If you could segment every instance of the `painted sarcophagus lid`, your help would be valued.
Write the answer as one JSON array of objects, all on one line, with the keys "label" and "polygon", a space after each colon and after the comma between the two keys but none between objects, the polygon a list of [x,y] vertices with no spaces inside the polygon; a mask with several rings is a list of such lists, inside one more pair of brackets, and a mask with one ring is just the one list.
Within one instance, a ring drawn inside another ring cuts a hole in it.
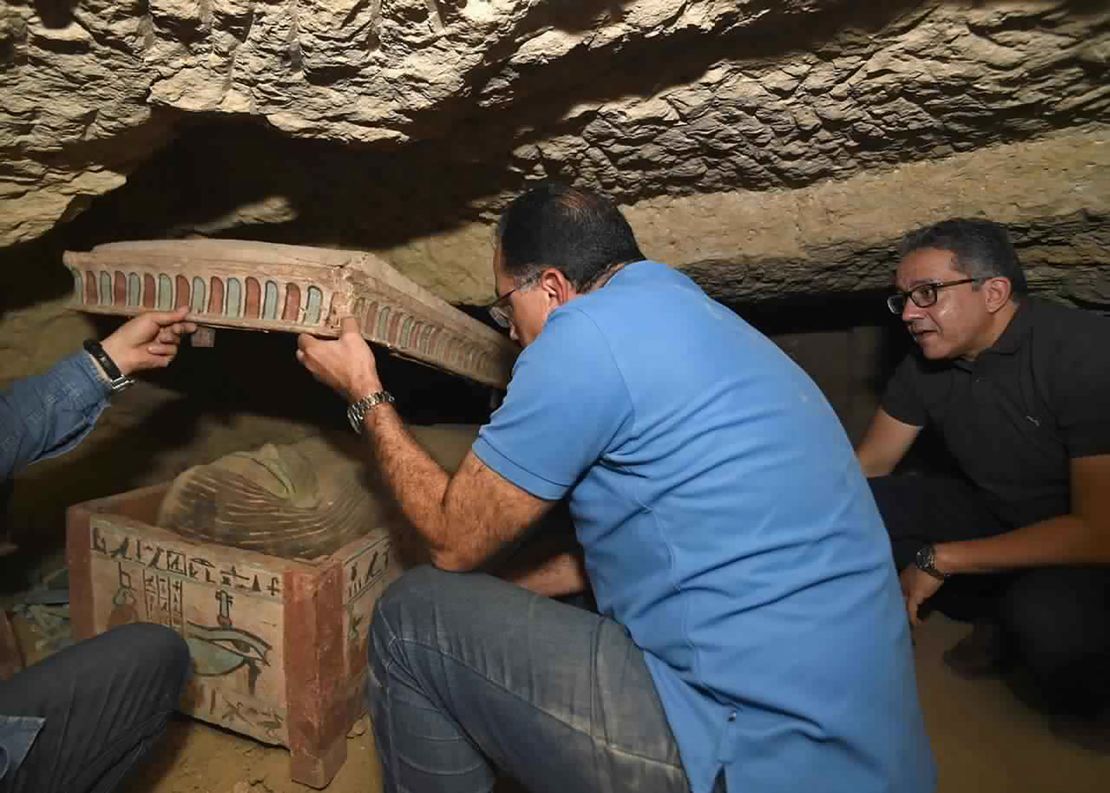
[{"label": "painted sarcophagus lid", "polygon": [[120,242],[99,245],[89,252],[65,252],[64,261],[74,277],[73,307],[83,312],[131,316],[151,309],[166,310],[189,306],[189,319],[208,326],[300,332],[326,337],[337,337],[341,318],[349,315],[358,318],[363,337],[396,353],[491,386],[505,388],[517,350],[503,335],[475,320],[402,275],[381,258],[365,252],[236,240],[168,240]]}]

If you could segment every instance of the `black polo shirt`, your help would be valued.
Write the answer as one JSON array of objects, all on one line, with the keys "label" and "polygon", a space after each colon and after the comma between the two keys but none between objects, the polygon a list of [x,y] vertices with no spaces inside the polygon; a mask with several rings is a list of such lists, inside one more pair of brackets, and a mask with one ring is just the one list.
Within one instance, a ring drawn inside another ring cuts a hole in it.
[{"label": "black polo shirt", "polygon": [[881,404],[890,416],[909,425],[936,428],[965,475],[984,493],[989,508],[1014,528],[1070,512],[1069,459],[1110,453],[1110,318],[1026,297],[997,343],[972,361],[928,361],[915,350],[897,368]]}]

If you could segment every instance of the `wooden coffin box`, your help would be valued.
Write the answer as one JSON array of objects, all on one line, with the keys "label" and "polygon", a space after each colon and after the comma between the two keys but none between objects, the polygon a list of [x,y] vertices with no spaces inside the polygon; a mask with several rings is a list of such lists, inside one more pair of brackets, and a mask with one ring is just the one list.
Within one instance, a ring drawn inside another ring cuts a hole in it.
[{"label": "wooden coffin box", "polygon": [[392,552],[386,530],[376,530],[315,561],[292,560],[215,544],[190,541],[173,532],[153,525],[168,485],[158,485],[74,505],[67,512],[67,556],[71,585],[71,615],[76,639],[87,638],[119,624],[141,621],[163,624],[177,631],[189,643],[194,668],[180,710],[204,721],[290,749],[292,779],[318,788],[327,785],[346,759],[346,734],[364,710],[368,630],[374,604],[390,577]]}]

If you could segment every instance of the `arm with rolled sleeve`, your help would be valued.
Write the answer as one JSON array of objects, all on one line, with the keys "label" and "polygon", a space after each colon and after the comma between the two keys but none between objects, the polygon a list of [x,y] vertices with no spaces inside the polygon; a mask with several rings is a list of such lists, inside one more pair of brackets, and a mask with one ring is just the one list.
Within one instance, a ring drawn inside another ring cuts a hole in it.
[{"label": "arm with rolled sleeve", "polygon": [[83,352],[65,359],[44,374],[17,381],[0,394],[0,480],[7,479],[25,467],[39,460],[62,454],[73,448],[91,431],[107,404],[109,388],[90,356]]}]

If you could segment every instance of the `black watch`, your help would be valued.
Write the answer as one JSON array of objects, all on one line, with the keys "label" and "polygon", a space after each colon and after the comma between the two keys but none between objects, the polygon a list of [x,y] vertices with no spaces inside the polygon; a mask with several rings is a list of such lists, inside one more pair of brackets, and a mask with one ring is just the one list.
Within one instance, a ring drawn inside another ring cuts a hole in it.
[{"label": "black watch", "polygon": [[943,581],[947,579],[948,575],[938,570],[935,565],[935,545],[929,544],[919,549],[916,553],[914,563],[920,570],[937,579]]},{"label": "black watch", "polygon": [[83,344],[84,350],[91,355],[104,372],[108,379],[110,391],[114,394],[122,391],[134,384],[134,380],[128,376],[123,375],[119,368],[103,348],[99,341],[92,339],[86,339]]}]

